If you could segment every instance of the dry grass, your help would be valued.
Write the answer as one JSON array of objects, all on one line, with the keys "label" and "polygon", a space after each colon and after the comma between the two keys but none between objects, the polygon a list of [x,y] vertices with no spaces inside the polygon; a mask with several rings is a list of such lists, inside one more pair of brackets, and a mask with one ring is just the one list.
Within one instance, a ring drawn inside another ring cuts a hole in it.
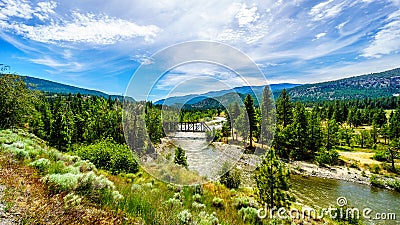
[{"label": "dry grass", "polygon": [[11,205],[10,213],[16,215],[19,219],[19,223],[28,224],[112,224],[133,223],[133,221],[125,221],[122,216],[110,209],[105,209],[91,203],[83,202],[79,206],[67,209],[64,207],[63,195],[50,195],[44,185],[40,181],[40,177],[35,169],[31,168],[13,160],[9,154],[5,153],[0,153],[0,184],[7,186],[2,200]]}]

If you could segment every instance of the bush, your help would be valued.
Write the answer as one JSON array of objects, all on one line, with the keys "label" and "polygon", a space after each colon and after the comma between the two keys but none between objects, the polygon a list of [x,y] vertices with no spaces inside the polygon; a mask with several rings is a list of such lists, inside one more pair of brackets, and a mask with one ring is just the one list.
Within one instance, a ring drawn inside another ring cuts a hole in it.
[{"label": "bush", "polygon": [[187,158],[185,154],[185,151],[180,147],[178,147],[175,151],[174,163],[182,166],[186,168],[188,167]]},{"label": "bush", "polygon": [[254,208],[250,207],[246,207],[239,210],[239,214],[242,218],[244,222],[246,222],[250,224],[260,224],[261,222],[260,218],[258,216],[258,210]]},{"label": "bush", "polygon": [[182,206],[182,204],[181,200],[173,198],[169,198],[168,200],[164,202],[164,204],[170,207],[177,207]]},{"label": "bush", "polygon": [[37,169],[41,172],[44,172],[47,168],[50,163],[50,160],[49,160],[45,158],[41,158],[35,161],[30,163],[29,165],[32,166]]},{"label": "bush", "polygon": [[237,197],[239,198],[235,198],[234,201],[234,206],[238,209],[249,207],[250,203],[250,199],[245,197]]},{"label": "bush", "polygon": [[189,225],[192,219],[192,215],[188,210],[184,210],[180,212],[177,217],[178,217],[179,223],[183,225]]},{"label": "bush", "polygon": [[16,159],[21,161],[29,158],[29,153],[23,149],[12,147],[9,148],[9,149],[12,154],[16,157]]},{"label": "bush", "polygon": [[200,194],[196,194],[194,195],[193,196],[193,200],[200,203],[202,202],[202,196]]},{"label": "bush", "polygon": [[315,156],[315,161],[320,165],[336,165],[338,162],[339,157],[339,153],[337,151],[333,150],[328,151],[324,149],[321,149],[318,153],[316,157]]},{"label": "bush", "polygon": [[375,175],[372,175],[370,178],[370,182],[372,186],[379,187],[384,187],[385,185],[386,184]]},{"label": "bush", "polygon": [[387,182],[387,185],[397,191],[400,192],[400,180],[394,180]]},{"label": "bush", "polygon": [[220,183],[224,185],[229,188],[237,188],[240,186],[241,182],[241,172],[237,169],[235,168],[230,170],[229,171],[230,167],[228,163],[224,163],[220,172],[221,176],[220,179]]},{"label": "bush", "polygon": [[220,198],[216,197],[214,197],[212,201],[212,205],[217,208],[224,208],[224,200]]},{"label": "bush", "polygon": [[83,159],[88,160],[94,164],[98,168],[105,169],[110,171],[114,174],[117,174],[121,172],[132,173],[138,172],[138,165],[132,153],[129,148],[125,145],[121,145],[109,140],[104,140],[95,144],[84,146],[78,147],[75,151],[76,154]]},{"label": "bush", "polygon": [[378,151],[374,153],[373,159],[374,159],[378,161],[385,162],[387,162],[390,157],[388,153],[388,151]]},{"label": "bush", "polygon": [[203,211],[202,210],[199,214],[200,219],[197,222],[198,225],[218,225],[219,223],[219,221],[217,217],[216,218],[216,213],[214,212],[211,214],[209,214]]},{"label": "bush", "polygon": [[67,174],[49,174],[42,178],[41,181],[47,185],[49,190],[53,193],[68,192],[75,190],[78,185],[78,183],[79,175],[70,173],[65,173]]},{"label": "bush", "polygon": [[206,205],[201,203],[195,202],[192,203],[192,208],[195,210],[202,210],[206,208]]}]

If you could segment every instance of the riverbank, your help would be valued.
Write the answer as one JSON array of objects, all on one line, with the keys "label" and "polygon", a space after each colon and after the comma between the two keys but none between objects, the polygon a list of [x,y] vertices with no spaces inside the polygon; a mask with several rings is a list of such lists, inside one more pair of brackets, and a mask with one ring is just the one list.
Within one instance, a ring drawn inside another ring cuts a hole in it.
[{"label": "riverbank", "polygon": [[303,176],[309,176],[322,178],[327,179],[333,179],[340,180],[368,185],[370,185],[370,179],[371,173],[368,171],[362,171],[358,169],[354,168],[347,167],[341,166],[321,167],[315,164],[307,162],[301,161],[294,161],[289,163],[288,163],[291,169],[292,173],[294,173]]}]

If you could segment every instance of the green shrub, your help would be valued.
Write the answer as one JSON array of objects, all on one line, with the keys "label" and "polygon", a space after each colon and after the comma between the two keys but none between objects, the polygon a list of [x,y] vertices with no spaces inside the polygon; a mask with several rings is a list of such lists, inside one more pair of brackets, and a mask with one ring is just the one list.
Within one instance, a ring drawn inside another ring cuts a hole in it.
[{"label": "green shrub", "polygon": [[94,164],[98,168],[105,169],[110,171],[114,174],[117,174],[121,172],[132,173],[136,173],[138,170],[138,165],[132,153],[129,148],[125,145],[121,145],[109,140],[104,140],[92,145],[78,147],[75,151],[76,154],[83,159],[88,160]]},{"label": "green shrub", "polygon": [[217,208],[224,208],[224,200],[220,198],[216,197],[214,197],[212,201],[212,205]]},{"label": "green shrub", "polygon": [[182,202],[178,199],[173,198],[169,198],[168,200],[164,202],[164,204],[170,207],[177,207],[182,206]]},{"label": "green shrub", "polygon": [[49,174],[42,178],[41,181],[47,185],[49,190],[53,193],[68,192],[75,190],[78,185],[78,180],[80,176],[80,175],[69,173],[65,173],[67,174]]},{"label": "green shrub", "polygon": [[12,154],[13,154],[16,159],[22,161],[29,158],[29,153],[23,149],[12,147],[9,148],[9,149]]},{"label": "green shrub", "polygon": [[178,147],[175,151],[174,162],[175,164],[180,165],[186,168],[188,167],[187,158],[184,150],[180,147]]},{"label": "green shrub", "polygon": [[41,158],[39,159],[34,161],[29,164],[31,166],[32,166],[37,169],[41,172],[44,172],[47,168],[50,163],[50,160],[49,160],[45,158]]},{"label": "green shrub", "polygon": [[208,212],[202,211],[199,214],[199,220],[197,222],[198,225],[218,225],[219,223],[219,221],[217,217],[215,212],[214,212],[211,214],[206,213]]},{"label": "green shrub", "polygon": [[192,208],[195,210],[202,210],[206,208],[206,205],[201,203],[195,202],[192,203]]},{"label": "green shrub", "polygon": [[400,192],[400,180],[394,180],[390,182],[388,182],[388,186],[399,192]]},{"label": "green shrub", "polygon": [[260,224],[261,222],[260,218],[258,216],[258,210],[254,208],[250,207],[244,207],[246,208],[241,208],[238,213],[239,213],[244,222],[251,224]]},{"label": "green shrub", "polygon": [[179,223],[182,225],[189,225],[192,220],[192,215],[187,209],[182,211],[177,215]]},{"label": "green shrub", "polygon": [[388,151],[376,151],[373,157],[373,159],[378,160],[376,161],[387,162],[390,157],[388,153]]},{"label": "green shrub", "polygon": [[386,184],[375,175],[372,175],[370,178],[370,182],[372,186],[380,187],[384,187],[385,185]]},{"label": "green shrub", "polygon": [[202,202],[202,196],[200,194],[196,194],[194,195],[193,196],[193,200],[200,203]]},{"label": "green shrub", "polygon": [[133,192],[139,191],[143,188],[142,187],[140,184],[133,184],[131,187],[131,191],[135,191]]},{"label": "green shrub", "polygon": [[320,165],[336,165],[338,162],[339,157],[339,153],[337,151],[333,150],[328,151],[324,149],[321,149],[318,153],[316,157],[315,156],[315,161]]},{"label": "green shrub", "polygon": [[224,185],[229,188],[237,188],[240,186],[241,182],[241,172],[237,169],[235,168],[230,170],[230,167],[228,163],[224,163],[220,172],[221,177],[220,178],[220,183]]},{"label": "green shrub", "polygon": [[250,199],[245,197],[237,197],[239,198],[235,198],[234,201],[234,206],[238,209],[249,207],[250,203]]}]

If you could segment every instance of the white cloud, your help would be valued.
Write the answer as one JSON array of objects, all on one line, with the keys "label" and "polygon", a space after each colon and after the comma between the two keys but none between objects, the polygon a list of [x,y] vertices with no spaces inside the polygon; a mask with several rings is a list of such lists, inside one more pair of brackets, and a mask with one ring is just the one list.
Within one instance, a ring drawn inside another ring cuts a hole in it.
[{"label": "white cloud", "polygon": [[316,5],[310,10],[309,15],[312,16],[314,21],[318,21],[335,17],[336,16],[342,11],[344,4],[343,2],[339,4],[331,4],[335,2],[332,0],[328,0],[328,1],[320,3]]},{"label": "white cloud", "polygon": [[10,17],[16,17],[26,19],[31,19],[34,12],[34,11],[28,1],[24,0],[2,0],[0,3],[0,19],[6,19]]},{"label": "white cloud", "polygon": [[[6,0],[0,3],[0,27],[5,30],[11,31],[26,38],[39,42],[56,44],[60,42],[74,42],[95,44],[100,45],[113,44],[119,41],[138,37],[142,37],[147,42],[151,42],[162,29],[154,25],[139,25],[133,22],[113,17],[103,14],[72,12],[72,20],[62,19],[60,15],[54,15],[57,4],[53,1],[37,3],[37,6],[33,9],[29,2],[22,0]],[[44,24],[37,24],[31,25],[25,21],[19,21],[11,20],[14,16],[26,20],[36,18],[42,21],[49,19],[53,15],[51,21]]]},{"label": "white cloud", "polygon": [[235,17],[238,21],[239,27],[243,27],[253,23],[257,21],[260,17],[260,15],[261,14],[257,13],[257,8],[258,7],[254,6],[250,8],[245,4],[242,4],[241,8]]},{"label": "white cloud", "polygon": [[392,53],[400,50],[400,9],[387,17],[387,24],[381,28],[381,30],[375,35],[371,45],[364,49],[362,56],[367,57],[373,57],[378,58],[383,55]]},{"label": "white cloud", "polygon": [[52,1],[48,2],[41,2],[37,3],[37,7],[35,9],[34,15],[39,19],[43,21],[44,20],[49,19],[50,15],[55,14],[55,13],[54,9],[57,7],[57,3]]},{"label": "white cloud", "polygon": [[315,36],[316,41],[317,40],[325,36],[326,36],[327,33],[323,32],[324,33],[320,33]]}]

